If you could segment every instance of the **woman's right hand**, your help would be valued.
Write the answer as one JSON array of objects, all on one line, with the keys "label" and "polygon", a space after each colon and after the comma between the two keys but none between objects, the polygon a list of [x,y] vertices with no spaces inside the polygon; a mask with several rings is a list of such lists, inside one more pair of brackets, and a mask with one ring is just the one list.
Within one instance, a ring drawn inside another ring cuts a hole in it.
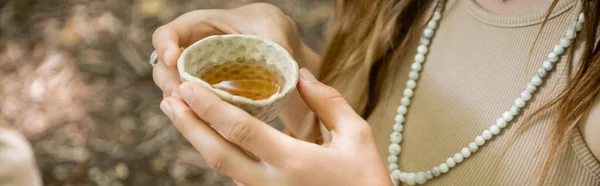
[{"label": "woman's right hand", "polygon": [[[313,74],[319,74],[320,64],[319,56],[302,42],[298,36],[295,23],[277,7],[266,3],[255,3],[232,9],[220,9],[196,10],[184,14],[169,23],[158,28],[153,35],[153,44],[158,54],[159,63],[153,66],[153,78],[158,87],[162,89],[163,95],[170,96],[172,92],[178,92],[178,88],[181,83],[176,66],[176,61],[184,48],[204,38],[212,35],[233,34],[247,34],[256,35],[274,41],[286,49],[294,58],[300,67],[308,68]],[[309,110],[295,91],[290,98],[280,115],[280,118],[291,133],[298,134],[310,127],[302,122]]]}]

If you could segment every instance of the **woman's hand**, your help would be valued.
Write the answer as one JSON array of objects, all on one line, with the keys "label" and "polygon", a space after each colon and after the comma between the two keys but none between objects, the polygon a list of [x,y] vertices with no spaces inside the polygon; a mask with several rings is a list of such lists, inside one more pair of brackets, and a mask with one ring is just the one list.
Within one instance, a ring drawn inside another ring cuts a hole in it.
[{"label": "woman's hand", "polygon": [[[208,90],[199,85],[192,83],[184,83],[180,87],[181,98],[176,93],[162,101],[161,108],[169,117],[173,123],[179,130],[204,157],[211,166],[218,171],[230,176],[240,184],[248,186],[258,185],[263,186],[288,186],[335,185],[352,186],[374,185],[383,186],[392,184],[383,163],[379,158],[373,135],[368,123],[359,116],[353,110],[336,90],[319,82],[308,70],[302,68],[298,88],[300,94],[308,106],[332,133],[332,142],[321,146],[291,138],[248,114],[242,110],[224,101]],[[255,160],[244,153],[240,147],[257,156],[261,160]]]},{"label": "woman's hand", "polygon": [[[320,72],[320,61],[319,56],[302,42],[298,36],[295,23],[277,7],[263,3],[256,3],[237,8],[225,10],[216,9],[191,11],[181,16],[169,23],[158,28],[153,35],[153,44],[158,54],[158,58],[161,62],[154,66],[153,75],[154,81],[162,90],[165,96],[169,96],[173,92],[178,92],[178,88],[181,83],[176,67],[176,62],[179,57],[181,50],[199,40],[212,35],[231,34],[247,34],[256,35],[274,41],[286,49],[295,59],[301,67],[305,67],[315,74]],[[299,136],[311,127],[302,123],[308,113],[308,109],[297,94],[293,93],[288,102],[288,107],[284,108],[279,117],[289,130]]]}]

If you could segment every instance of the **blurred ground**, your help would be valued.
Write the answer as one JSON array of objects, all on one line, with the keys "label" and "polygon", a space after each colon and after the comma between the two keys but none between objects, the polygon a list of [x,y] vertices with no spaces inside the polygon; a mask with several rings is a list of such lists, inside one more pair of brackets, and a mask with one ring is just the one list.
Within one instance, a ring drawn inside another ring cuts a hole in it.
[{"label": "blurred ground", "polygon": [[[229,179],[210,170],[199,155],[178,133],[169,123],[158,107],[162,94],[154,85],[151,76],[151,66],[146,63],[152,49],[150,38],[155,28],[190,10],[209,8],[230,8],[258,1],[248,0],[0,0],[0,126],[7,126],[16,128],[26,135],[33,145],[45,184],[50,186],[67,185],[204,185],[208,186],[233,185]],[[279,6],[297,21],[304,40],[312,47],[319,50],[323,41],[323,33],[331,11],[330,0],[264,0]]]}]

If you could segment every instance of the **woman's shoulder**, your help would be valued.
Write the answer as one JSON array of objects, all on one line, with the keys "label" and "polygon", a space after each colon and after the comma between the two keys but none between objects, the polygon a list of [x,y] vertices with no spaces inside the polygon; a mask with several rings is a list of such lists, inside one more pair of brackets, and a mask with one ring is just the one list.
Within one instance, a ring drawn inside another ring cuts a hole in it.
[{"label": "woman's shoulder", "polygon": [[579,123],[578,126],[581,132],[581,134],[587,146],[596,159],[600,161],[600,94],[598,94],[594,100],[588,112],[584,114]]}]

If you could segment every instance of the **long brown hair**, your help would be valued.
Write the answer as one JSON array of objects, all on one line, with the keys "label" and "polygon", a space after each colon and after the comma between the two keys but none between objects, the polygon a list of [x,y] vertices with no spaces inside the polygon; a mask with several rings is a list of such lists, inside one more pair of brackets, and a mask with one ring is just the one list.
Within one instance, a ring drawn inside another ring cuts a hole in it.
[{"label": "long brown hair", "polygon": [[[324,63],[320,79],[339,90],[356,111],[366,117],[370,115],[382,89],[382,79],[387,71],[381,69],[393,62],[400,61],[403,44],[418,37],[414,37],[424,26],[418,19],[427,14],[427,10],[436,1],[430,0],[375,0],[371,1],[357,0],[336,0],[335,11],[330,29],[329,42],[325,50],[323,59]],[[568,60],[569,65],[574,60],[579,61],[575,74],[571,75],[567,87],[554,99],[529,116],[525,123],[519,127],[517,134],[522,134],[525,129],[534,124],[530,119],[544,110],[556,109],[555,120],[553,124],[546,144],[550,147],[549,153],[545,158],[538,180],[540,185],[544,185],[553,161],[565,148],[571,134],[580,118],[591,105],[596,95],[600,93],[600,43],[597,39],[600,14],[600,0],[581,0],[583,4],[583,12],[586,18],[582,34],[575,42],[584,41],[583,55],[579,59],[573,59],[574,47],[571,48]],[[558,0],[554,0],[538,33],[538,38],[542,30]],[[354,74],[350,79],[340,79],[340,74]]]}]

